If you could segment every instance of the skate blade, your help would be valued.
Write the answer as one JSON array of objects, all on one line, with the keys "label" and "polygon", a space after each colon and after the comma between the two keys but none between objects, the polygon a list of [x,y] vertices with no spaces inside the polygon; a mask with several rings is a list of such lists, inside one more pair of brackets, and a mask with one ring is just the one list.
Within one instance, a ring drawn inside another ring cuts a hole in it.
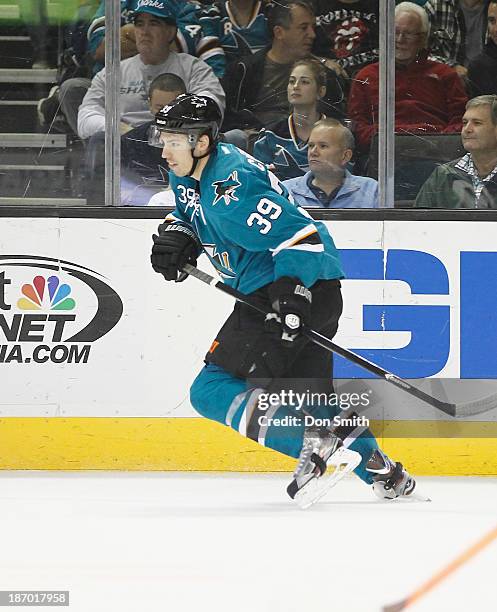
[{"label": "skate blade", "polygon": [[358,466],[362,459],[361,455],[357,452],[344,447],[339,448],[327,461],[327,468],[335,470],[327,477],[327,473],[320,478],[316,477],[311,480],[299,491],[295,495],[294,500],[301,509],[307,509],[318,501],[345,476],[352,471]]},{"label": "skate blade", "polygon": [[401,501],[402,503],[407,502],[431,502],[432,500],[431,498],[427,497],[416,492],[414,492],[406,496],[402,496],[392,501]]}]

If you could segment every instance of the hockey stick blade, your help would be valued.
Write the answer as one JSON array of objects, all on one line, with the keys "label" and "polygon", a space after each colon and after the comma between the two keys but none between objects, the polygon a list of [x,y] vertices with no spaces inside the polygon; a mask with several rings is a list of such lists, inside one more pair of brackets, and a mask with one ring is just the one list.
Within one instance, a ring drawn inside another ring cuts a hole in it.
[{"label": "hockey stick blade", "polygon": [[[357,354],[336,344],[331,340],[312,329],[304,328],[303,333],[313,342],[329,351],[339,355],[381,378],[451,417],[464,418],[481,414],[497,408],[497,392],[481,399],[459,404],[444,402],[428,394],[392,373],[385,370],[376,364]],[[252,302],[249,297],[219,280],[189,264],[185,264],[183,271],[201,281],[231,296],[263,314],[267,315],[269,311]]]},{"label": "hockey stick blade", "polygon": [[460,404],[452,404],[454,407],[455,417],[461,418],[479,415],[497,408],[497,394],[494,393],[489,395],[484,398]]},{"label": "hockey stick blade", "polygon": [[[296,493],[293,499],[301,509],[306,509],[312,506],[318,501],[343,478],[357,467],[362,459],[361,455],[357,452],[341,446],[337,451],[333,453],[327,461],[327,472],[321,477],[316,477],[311,480],[301,489]],[[333,467],[334,471],[328,476],[328,470]]]}]

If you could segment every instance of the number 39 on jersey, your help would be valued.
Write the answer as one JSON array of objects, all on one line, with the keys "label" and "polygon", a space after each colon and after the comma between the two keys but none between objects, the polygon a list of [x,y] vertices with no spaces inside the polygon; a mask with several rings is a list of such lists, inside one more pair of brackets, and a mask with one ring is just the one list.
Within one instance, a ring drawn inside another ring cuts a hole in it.
[{"label": "number 39 on jersey", "polygon": [[272,221],[276,220],[281,215],[282,211],[281,206],[266,198],[262,198],[256,206],[257,212],[252,212],[246,220],[247,225],[251,227],[255,225],[259,227],[259,232],[262,234],[267,234],[272,228]]}]

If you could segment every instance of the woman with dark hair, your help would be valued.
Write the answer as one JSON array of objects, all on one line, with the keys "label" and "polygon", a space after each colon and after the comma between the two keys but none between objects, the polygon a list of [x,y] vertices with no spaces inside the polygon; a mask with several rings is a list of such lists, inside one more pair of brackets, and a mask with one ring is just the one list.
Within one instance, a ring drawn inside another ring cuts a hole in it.
[{"label": "woman with dark hair", "polygon": [[326,92],[326,70],[319,61],[310,58],[296,61],[293,66],[289,79],[287,89],[288,100],[292,111],[290,115],[278,123],[271,129],[262,129],[254,146],[253,154],[256,158],[270,166],[275,174],[282,180],[302,175],[308,170],[307,149],[307,143],[312,128],[316,121],[325,117],[320,111],[320,101]]}]

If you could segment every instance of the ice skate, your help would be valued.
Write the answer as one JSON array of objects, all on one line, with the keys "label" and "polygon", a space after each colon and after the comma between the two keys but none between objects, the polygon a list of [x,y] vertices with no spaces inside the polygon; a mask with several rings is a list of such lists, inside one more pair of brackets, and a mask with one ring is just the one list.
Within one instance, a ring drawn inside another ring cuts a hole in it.
[{"label": "ice skate", "polygon": [[409,475],[400,462],[392,462],[381,450],[376,449],[371,456],[366,465],[366,470],[374,474],[373,478],[374,482],[372,486],[375,494],[382,499],[392,499],[410,496],[414,491],[416,483],[413,477]]},{"label": "ice skate", "polygon": [[287,493],[302,509],[306,509],[315,503],[331,488],[348,473],[357,467],[361,460],[360,454],[344,447],[341,440],[327,429],[314,427],[310,427],[305,430],[303,444],[297,467],[294,473],[294,479],[287,488]]}]

